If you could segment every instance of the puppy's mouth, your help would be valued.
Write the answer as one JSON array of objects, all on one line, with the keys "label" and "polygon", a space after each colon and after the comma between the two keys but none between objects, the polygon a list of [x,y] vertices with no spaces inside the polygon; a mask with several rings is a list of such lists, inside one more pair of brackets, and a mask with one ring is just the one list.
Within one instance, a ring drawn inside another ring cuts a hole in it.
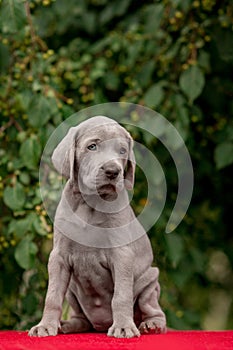
[{"label": "puppy's mouth", "polygon": [[99,194],[108,193],[116,193],[116,186],[113,184],[107,184],[103,185],[99,187],[98,188],[97,190]]},{"label": "puppy's mouth", "polygon": [[97,190],[97,191],[99,195],[103,200],[110,201],[114,201],[116,199],[118,195],[116,190],[116,186],[112,184],[107,184],[100,186]]}]

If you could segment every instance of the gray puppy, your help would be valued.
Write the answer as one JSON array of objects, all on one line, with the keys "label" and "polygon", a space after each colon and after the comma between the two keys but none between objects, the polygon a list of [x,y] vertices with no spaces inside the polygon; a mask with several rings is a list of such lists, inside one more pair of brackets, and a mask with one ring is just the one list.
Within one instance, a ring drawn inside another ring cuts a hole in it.
[{"label": "gray puppy", "polygon": [[[30,336],[44,336],[55,335],[59,332],[66,333],[86,332],[90,330],[107,331],[108,336],[130,338],[148,332],[161,333],[166,331],[166,318],[158,303],[160,288],[158,280],[159,270],[155,267],[151,267],[153,256],[150,242],[147,235],[135,216],[129,202],[127,190],[132,189],[134,184],[135,160],[133,152],[133,141],[129,133],[115,121],[106,117],[98,116],[89,119],[70,130],[54,151],[52,160],[56,170],[68,179],[55,215],[54,230],[54,245],[48,262],[49,282],[42,320],[28,332]],[[65,295],[72,309],[71,318],[67,321],[61,321],[62,307]]]}]

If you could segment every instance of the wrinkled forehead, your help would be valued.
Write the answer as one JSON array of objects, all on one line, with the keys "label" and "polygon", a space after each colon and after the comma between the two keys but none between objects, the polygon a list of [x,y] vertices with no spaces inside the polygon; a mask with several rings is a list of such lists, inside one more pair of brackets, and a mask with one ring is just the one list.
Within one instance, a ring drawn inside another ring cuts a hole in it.
[{"label": "wrinkled forehead", "polygon": [[81,130],[81,131],[78,138],[78,142],[83,143],[87,142],[87,140],[96,139],[103,141],[115,139],[121,139],[126,141],[127,143],[130,139],[130,137],[127,131],[122,127],[118,124],[114,123],[110,124],[106,124],[93,127],[86,130]]}]

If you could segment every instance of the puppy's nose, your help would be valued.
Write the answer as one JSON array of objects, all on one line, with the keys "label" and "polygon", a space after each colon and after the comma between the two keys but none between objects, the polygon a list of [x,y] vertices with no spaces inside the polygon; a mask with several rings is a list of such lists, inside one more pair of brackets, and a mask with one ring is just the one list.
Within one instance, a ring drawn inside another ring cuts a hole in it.
[{"label": "puppy's nose", "polygon": [[108,179],[112,180],[116,178],[117,178],[120,172],[120,168],[115,165],[116,166],[111,165],[113,166],[107,166],[104,168],[105,174]]}]

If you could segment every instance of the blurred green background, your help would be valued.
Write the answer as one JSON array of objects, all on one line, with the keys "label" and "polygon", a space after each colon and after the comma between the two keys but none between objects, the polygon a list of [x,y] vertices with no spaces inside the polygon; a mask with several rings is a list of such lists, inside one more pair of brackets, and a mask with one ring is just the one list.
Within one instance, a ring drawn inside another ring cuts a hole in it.
[{"label": "blurred green background", "polygon": [[[229,329],[233,327],[233,270],[232,196],[233,129],[232,116],[232,70],[233,48],[232,23],[232,1],[208,0],[197,1],[183,0],[134,1],[130,0],[55,0],[0,0],[0,7],[0,243],[0,329],[26,329],[40,320],[47,283],[47,258],[52,245],[52,226],[43,207],[40,195],[38,172],[41,153],[50,135],[59,124],[75,112],[92,105],[106,102],[123,101],[144,105],[157,111],[167,118],[181,132],[192,158],[195,177],[194,193],[190,207],[183,221],[171,235],[165,235],[165,227],[176,197],[177,187],[176,173],[170,157],[162,145],[152,138],[136,130],[131,130],[135,139],[153,150],[165,171],[168,184],[168,196],[166,206],[160,219],[150,231],[151,242],[154,249],[155,261],[161,270],[160,279],[162,289],[161,304],[166,313],[169,326],[179,329]],[[143,175],[138,171],[137,182],[133,204],[137,213],[146,203]],[[132,120],[136,122],[138,116],[132,115]]]}]

